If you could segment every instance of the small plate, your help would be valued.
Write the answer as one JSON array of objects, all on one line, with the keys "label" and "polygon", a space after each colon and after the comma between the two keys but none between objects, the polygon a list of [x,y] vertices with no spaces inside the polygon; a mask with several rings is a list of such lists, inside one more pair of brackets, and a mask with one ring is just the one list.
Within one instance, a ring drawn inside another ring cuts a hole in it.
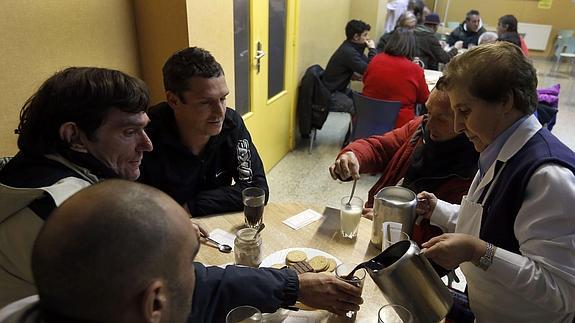
[{"label": "small plate", "polygon": [[329,258],[335,259],[337,265],[340,265],[342,263],[339,259],[332,255],[323,251],[312,248],[298,247],[296,248],[289,248],[280,250],[273,253],[264,258],[261,263],[259,267],[270,267],[275,264],[285,264],[285,259],[288,253],[295,250],[303,251],[307,256],[308,260],[316,256],[320,255]]}]

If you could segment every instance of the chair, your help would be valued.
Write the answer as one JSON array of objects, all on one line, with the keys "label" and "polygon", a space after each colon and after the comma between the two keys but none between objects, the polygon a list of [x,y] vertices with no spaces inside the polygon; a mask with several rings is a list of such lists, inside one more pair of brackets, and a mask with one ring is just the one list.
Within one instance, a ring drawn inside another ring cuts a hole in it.
[{"label": "chair", "polygon": [[566,29],[562,30],[559,30],[555,41],[553,46],[555,53],[555,57],[558,57],[560,53],[561,53],[565,45],[565,41],[570,38],[574,36],[574,34],[575,30],[571,30]]},{"label": "chair", "polygon": [[352,134],[351,138],[354,140],[368,137],[372,135],[381,135],[394,129],[396,119],[402,104],[398,101],[389,101],[370,98],[362,95],[356,92],[353,92],[353,99],[356,110],[356,114],[353,121]]},{"label": "chair", "polygon": [[[572,36],[562,40],[561,46],[557,48],[556,52],[556,56],[557,58],[552,69],[556,72],[558,72],[559,67],[561,59],[562,57],[568,58],[575,59],[575,37],[573,36]],[[571,67],[572,71],[573,67]],[[573,66],[573,61],[572,64]]]}]

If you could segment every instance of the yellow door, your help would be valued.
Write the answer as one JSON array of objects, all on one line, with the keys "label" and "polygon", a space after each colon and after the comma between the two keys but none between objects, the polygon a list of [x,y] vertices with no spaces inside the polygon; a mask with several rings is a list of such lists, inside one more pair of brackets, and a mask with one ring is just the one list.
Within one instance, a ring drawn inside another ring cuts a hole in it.
[{"label": "yellow door", "polygon": [[[243,52],[237,48],[239,42],[236,37],[236,98],[243,85],[249,98],[243,100],[247,103],[245,109],[239,109],[249,130],[267,171],[280,161],[282,157],[290,151],[293,145],[293,132],[295,116],[295,95],[294,68],[295,13],[297,4],[295,0],[254,0],[250,1],[235,1],[235,6],[242,2],[245,6],[246,16],[249,7],[249,25],[249,37],[246,37],[247,47]],[[238,58],[243,56],[247,67],[243,70],[249,74],[249,90],[238,76]],[[241,30],[242,22],[238,22],[238,15],[234,15],[235,33]],[[236,13],[238,8],[233,8]]]}]

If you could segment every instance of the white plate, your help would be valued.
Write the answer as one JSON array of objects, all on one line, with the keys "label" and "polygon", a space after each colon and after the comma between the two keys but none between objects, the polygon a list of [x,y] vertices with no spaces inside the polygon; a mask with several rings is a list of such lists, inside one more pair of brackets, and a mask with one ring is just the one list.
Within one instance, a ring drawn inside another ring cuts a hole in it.
[{"label": "white plate", "polygon": [[337,265],[340,265],[342,262],[337,258],[330,254],[323,251],[317,249],[301,247],[295,248],[289,248],[280,250],[273,253],[264,258],[261,263],[259,267],[270,267],[275,264],[285,264],[285,259],[288,253],[295,250],[303,251],[307,256],[308,260],[316,256],[320,255],[326,257],[335,259]]}]

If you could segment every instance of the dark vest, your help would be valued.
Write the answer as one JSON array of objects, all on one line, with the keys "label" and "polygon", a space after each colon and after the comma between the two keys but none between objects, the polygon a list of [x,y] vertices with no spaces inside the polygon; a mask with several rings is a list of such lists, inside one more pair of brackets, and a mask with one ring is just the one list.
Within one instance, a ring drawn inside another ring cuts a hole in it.
[{"label": "dark vest", "polygon": [[554,164],[566,167],[575,174],[575,154],[546,129],[542,128],[531,138],[525,144],[515,155],[508,160],[492,190],[483,205],[483,212],[480,233],[481,239],[512,252],[519,254],[519,243],[514,234],[514,225],[517,214],[525,198],[525,190],[532,175],[542,164]]}]

